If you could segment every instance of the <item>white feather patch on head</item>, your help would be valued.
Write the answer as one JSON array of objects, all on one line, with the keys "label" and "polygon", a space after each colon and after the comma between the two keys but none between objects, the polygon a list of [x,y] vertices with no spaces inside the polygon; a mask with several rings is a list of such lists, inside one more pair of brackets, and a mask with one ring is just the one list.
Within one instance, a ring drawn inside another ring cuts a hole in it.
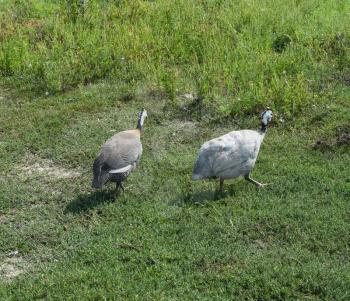
[{"label": "white feather patch on head", "polygon": [[147,117],[147,111],[144,109],[143,108],[139,114],[139,118],[141,118],[139,119]]},{"label": "white feather patch on head", "polygon": [[271,121],[273,114],[271,110],[266,110],[262,115],[262,121],[264,125],[266,125]]},{"label": "white feather patch on head", "polygon": [[142,126],[146,117],[148,116],[147,113],[147,111],[143,109],[142,110],[139,115],[139,121],[141,125]]}]

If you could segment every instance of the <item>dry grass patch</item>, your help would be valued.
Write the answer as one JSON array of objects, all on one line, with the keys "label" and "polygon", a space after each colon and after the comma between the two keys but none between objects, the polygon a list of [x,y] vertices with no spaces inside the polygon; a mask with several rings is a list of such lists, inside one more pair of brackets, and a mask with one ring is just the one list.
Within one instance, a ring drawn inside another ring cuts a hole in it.
[{"label": "dry grass patch", "polygon": [[27,264],[25,260],[21,257],[13,256],[15,257],[6,258],[0,265],[0,279],[1,279],[6,282],[12,281],[14,278],[22,274],[26,271]]},{"label": "dry grass patch", "polygon": [[21,171],[26,178],[32,178],[43,177],[51,179],[62,179],[75,178],[81,175],[81,173],[77,171],[70,170],[57,165],[52,160],[48,159],[43,159],[37,156],[30,154],[25,155],[24,163],[19,166],[18,170]]}]

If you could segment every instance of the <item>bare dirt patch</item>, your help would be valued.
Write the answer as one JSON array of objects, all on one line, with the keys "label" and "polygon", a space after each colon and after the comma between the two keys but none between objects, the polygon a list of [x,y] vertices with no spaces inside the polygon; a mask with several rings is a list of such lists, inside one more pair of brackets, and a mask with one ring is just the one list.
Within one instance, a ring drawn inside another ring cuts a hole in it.
[{"label": "bare dirt patch", "polygon": [[337,128],[333,136],[325,138],[318,138],[312,146],[314,149],[321,150],[321,151],[330,150],[334,147],[339,147],[350,146],[350,123],[346,124],[344,124],[344,125]]},{"label": "bare dirt patch", "polygon": [[336,140],[337,145],[342,146],[340,145],[344,145],[346,146],[350,145],[350,123],[347,124],[337,129]]},{"label": "bare dirt patch", "polygon": [[9,257],[11,258],[6,258],[0,265],[0,275],[1,279],[7,282],[11,281],[12,280],[16,277],[24,273],[25,271],[26,263],[24,259],[20,257]]},{"label": "bare dirt patch", "polygon": [[26,162],[19,166],[19,170],[23,172],[26,176],[31,177],[36,177],[40,176],[52,178],[57,179],[61,179],[74,178],[80,176],[80,172],[71,170],[61,167],[56,164],[51,160],[47,159],[43,159],[34,155],[29,154],[25,156],[24,162]]}]

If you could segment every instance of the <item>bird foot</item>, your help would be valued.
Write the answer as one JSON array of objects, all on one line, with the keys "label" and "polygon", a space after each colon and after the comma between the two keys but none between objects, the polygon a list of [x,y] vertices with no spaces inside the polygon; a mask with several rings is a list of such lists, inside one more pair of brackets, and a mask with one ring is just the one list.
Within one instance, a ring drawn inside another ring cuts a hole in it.
[{"label": "bird foot", "polygon": [[130,190],[131,187],[132,189],[133,185],[127,185],[129,186],[124,187],[126,186],[123,186],[123,192],[128,191],[126,190]]},{"label": "bird foot", "polygon": [[119,192],[116,192],[112,194],[112,202],[115,202],[118,196],[119,196]]},{"label": "bird foot", "polygon": [[217,200],[218,200],[226,196],[227,194],[227,192],[223,189],[217,189],[214,194],[214,199]]},{"label": "bird foot", "polygon": [[265,186],[269,185],[271,184],[267,184],[261,183],[253,179],[248,176],[246,176],[245,179],[250,182],[254,184],[259,188],[261,188]]},{"label": "bird foot", "polygon": [[258,183],[256,184],[258,188],[262,188],[266,186],[271,185],[271,183]]}]

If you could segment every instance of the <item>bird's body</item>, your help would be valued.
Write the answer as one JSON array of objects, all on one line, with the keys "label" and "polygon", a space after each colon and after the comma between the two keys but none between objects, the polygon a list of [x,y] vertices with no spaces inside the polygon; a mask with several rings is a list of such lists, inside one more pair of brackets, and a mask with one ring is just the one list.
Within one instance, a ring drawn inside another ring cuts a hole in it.
[{"label": "bird's body", "polygon": [[96,188],[100,188],[109,181],[114,182],[123,189],[122,183],[136,167],[139,164],[142,153],[142,146],[140,138],[141,136],[141,129],[144,119],[147,115],[146,111],[142,110],[140,114],[138,122],[138,126],[136,129],[119,132],[106,141],[102,147],[93,164],[93,174],[92,187]]},{"label": "bird's body", "polygon": [[247,130],[233,131],[219,137],[206,142],[201,146],[193,171],[192,179],[195,180],[215,178],[220,178],[220,190],[222,190],[224,180],[244,176],[247,180],[252,182],[259,186],[263,185],[250,178],[250,174],[255,164],[260,148],[260,146],[265,136],[267,125],[270,121],[272,117],[272,112],[268,110],[264,112],[271,112],[271,118],[265,122],[267,123],[262,122],[262,128],[256,131],[252,130]]},{"label": "bird's body", "polygon": [[106,142],[102,147],[100,152],[94,162],[93,169],[94,174],[93,187],[100,188],[108,181],[115,182],[122,182],[136,167],[140,160],[142,153],[142,146],[140,138],[140,134],[138,130],[131,130],[117,133]]},{"label": "bird's body", "polygon": [[264,133],[260,133],[256,131],[248,130],[242,130],[240,131],[233,131],[220,137],[211,140],[203,144],[199,151],[198,158],[193,171],[193,179],[197,180],[207,178],[212,178],[229,179],[238,177],[248,175],[253,168],[260,148],[260,145],[264,137]]}]

